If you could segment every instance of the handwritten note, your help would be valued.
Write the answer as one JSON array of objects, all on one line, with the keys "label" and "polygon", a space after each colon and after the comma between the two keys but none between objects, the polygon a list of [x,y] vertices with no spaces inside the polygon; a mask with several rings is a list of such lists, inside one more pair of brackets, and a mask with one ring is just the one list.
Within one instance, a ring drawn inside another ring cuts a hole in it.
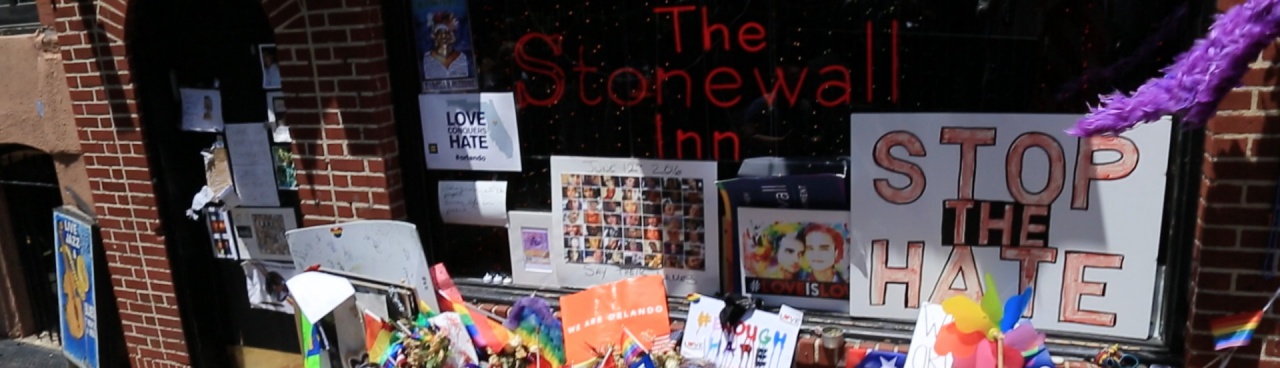
[{"label": "handwritten note", "polygon": [[225,124],[226,143],[231,161],[231,170],[235,188],[243,206],[256,207],[276,207],[280,206],[276,183],[274,163],[269,145],[269,140],[265,125],[261,123],[246,123],[242,124]]},{"label": "handwritten note", "polygon": [[438,187],[438,200],[441,217],[445,223],[466,224],[488,226],[504,226],[507,221],[506,196],[508,184],[504,181],[445,181],[441,180]]},{"label": "handwritten note", "polygon": [[908,353],[905,368],[951,368],[955,359],[950,354],[941,357],[933,351],[939,333],[944,325],[950,322],[952,318],[943,309],[941,305],[929,303],[921,306]]}]

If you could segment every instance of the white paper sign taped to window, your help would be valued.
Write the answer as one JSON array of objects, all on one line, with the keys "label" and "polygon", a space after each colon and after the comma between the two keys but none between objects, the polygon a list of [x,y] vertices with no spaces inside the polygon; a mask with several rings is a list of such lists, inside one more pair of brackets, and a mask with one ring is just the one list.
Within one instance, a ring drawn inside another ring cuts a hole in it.
[{"label": "white paper sign taped to window", "polygon": [[463,224],[489,226],[505,226],[507,222],[506,197],[507,185],[505,181],[442,181],[438,185],[438,200],[441,217],[445,223]]}]

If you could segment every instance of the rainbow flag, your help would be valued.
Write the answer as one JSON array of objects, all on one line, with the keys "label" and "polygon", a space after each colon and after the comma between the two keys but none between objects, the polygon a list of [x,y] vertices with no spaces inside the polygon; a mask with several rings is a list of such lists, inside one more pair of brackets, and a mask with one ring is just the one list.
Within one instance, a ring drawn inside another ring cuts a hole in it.
[{"label": "rainbow flag", "polygon": [[417,300],[417,304],[419,309],[419,313],[423,315],[428,319],[437,315],[437,313],[433,310],[431,308],[420,296]]},{"label": "rainbow flag", "polygon": [[1211,329],[1215,342],[1215,350],[1221,350],[1234,347],[1242,347],[1249,344],[1253,334],[1263,317],[1264,311],[1260,310],[1259,311],[1247,312],[1219,318],[1210,321]]},{"label": "rainbow flag", "polygon": [[391,343],[393,332],[393,327],[386,322],[380,317],[366,309],[363,313],[366,338],[366,349],[371,363],[380,364]]},{"label": "rainbow flag", "polygon": [[656,368],[656,364],[652,360],[648,352],[639,341],[629,330],[624,327],[624,336],[622,346],[622,353],[623,361],[627,368],[635,368],[639,367],[648,368]]},{"label": "rainbow flag", "polygon": [[304,314],[299,311],[295,314],[299,317],[301,344],[304,354],[304,368],[320,368],[323,349],[321,346],[322,339],[320,335],[320,331],[315,324],[310,321]]},{"label": "rainbow flag", "polygon": [[486,352],[487,345],[479,327],[476,323],[474,318],[470,312],[464,301],[456,299],[441,291],[440,293],[450,305],[453,312],[457,313],[471,338],[473,344],[476,348],[477,352]]}]

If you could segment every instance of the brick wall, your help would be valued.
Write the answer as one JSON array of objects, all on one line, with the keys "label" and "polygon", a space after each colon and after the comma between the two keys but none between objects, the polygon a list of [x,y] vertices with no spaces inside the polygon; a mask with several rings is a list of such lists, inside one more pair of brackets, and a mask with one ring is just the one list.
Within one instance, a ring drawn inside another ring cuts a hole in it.
[{"label": "brick wall", "polygon": [[169,260],[162,237],[152,182],[136,107],[124,43],[124,14],[126,7],[123,1],[84,2],[68,0],[55,0],[54,5],[57,31],[76,123],[89,177],[115,297],[131,362],[136,367],[183,367],[188,363],[187,349],[170,272]]},{"label": "brick wall", "polygon": [[392,111],[392,100],[387,67],[381,10],[378,2],[370,0],[324,0],[318,1],[266,0],[263,4],[275,29],[290,128],[293,138],[304,225],[309,226],[354,219],[404,219],[406,214]]},{"label": "brick wall", "polygon": [[[129,0],[53,0],[51,18],[57,30],[75,118],[86,161],[111,276],[131,362],[136,367],[177,367],[190,365],[156,201],[136,103],[124,35]],[[283,85],[294,144],[305,226],[355,219],[399,219],[405,216],[387,73],[380,9],[370,0],[322,1],[265,0],[262,7],[275,27],[282,68]]]},{"label": "brick wall", "polygon": [[[1274,43],[1260,55],[1244,78],[1243,85],[1230,93],[1221,104],[1219,113],[1208,125],[1205,132],[1205,146],[1199,215],[1191,276],[1190,315],[1187,324],[1187,366],[1200,367],[1215,357],[1208,321],[1216,317],[1262,307],[1280,284],[1280,276],[1266,278],[1264,272],[1264,258],[1269,239],[1269,227],[1280,166],[1280,91],[1275,87],[1280,80],[1280,65],[1275,64],[1277,47]],[[1280,367],[1280,316],[1273,310],[1265,319],[1251,345],[1235,354],[1231,367]],[[1218,8],[1223,11],[1241,1],[1221,0]]]}]

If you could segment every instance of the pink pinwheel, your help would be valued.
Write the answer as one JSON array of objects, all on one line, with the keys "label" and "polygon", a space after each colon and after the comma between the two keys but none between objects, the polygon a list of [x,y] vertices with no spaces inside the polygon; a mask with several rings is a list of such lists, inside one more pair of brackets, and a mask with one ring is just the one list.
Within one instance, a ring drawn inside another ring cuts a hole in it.
[{"label": "pink pinwheel", "polygon": [[951,354],[954,359],[954,368],[987,368],[1020,367],[1024,366],[1024,358],[1033,356],[1042,350],[1045,336],[1037,331],[1028,320],[1019,322],[1031,296],[1031,288],[1027,288],[1021,294],[1013,296],[1002,304],[992,275],[986,274],[987,290],[980,303],[963,296],[952,297],[942,303],[943,308],[954,320],[944,326],[939,333],[934,349],[938,355]]}]

